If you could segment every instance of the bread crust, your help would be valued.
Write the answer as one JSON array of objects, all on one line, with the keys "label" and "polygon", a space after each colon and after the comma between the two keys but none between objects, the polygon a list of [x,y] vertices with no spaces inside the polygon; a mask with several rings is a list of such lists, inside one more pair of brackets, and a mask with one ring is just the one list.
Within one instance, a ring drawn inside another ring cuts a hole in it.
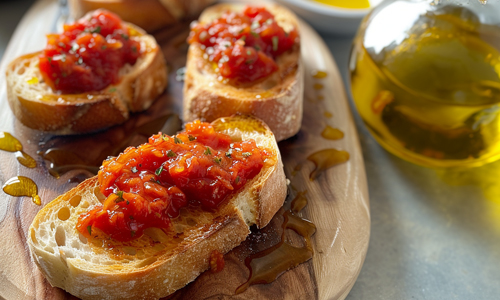
[{"label": "bread crust", "polygon": [[93,10],[101,8],[109,10],[117,14],[124,20],[134,24],[142,28],[148,32],[152,32],[176,23],[185,18],[193,16],[201,12],[207,6],[213,3],[216,0],[193,0],[189,1],[175,0],[82,0],[70,0],[70,7],[72,16],[76,19],[81,17],[86,13]]},{"label": "bread crust", "polygon": [[[199,43],[192,43],[188,51],[184,89],[183,112],[184,120],[188,122],[197,119],[205,120],[210,122],[218,118],[238,113],[254,115],[262,120],[270,127],[278,141],[288,138],[294,135],[300,130],[303,107],[304,72],[300,56],[300,44],[298,43],[290,50],[277,58],[278,70],[263,81],[249,86],[239,87],[219,81],[210,62],[203,58],[204,51]],[[291,27],[298,28],[298,22],[294,14],[282,7],[274,4],[265,6],[275,16],[278,23],[289,31]],[[235,4],[219,4],[206,9],[200,17],[200,23],[208,23],[228,10],[240,11],[244,6]]]},{"label": "bread crust", "polygon": [[168,81],[168,77],[165,60],[160,48],[152,36],[148,35],[141,29],[131,24],[125,23],[136,35],[139,40],[144,51],[134,65],[123,67],[119,83],[111,85],[100,91],[78,94],[59,94],[42,82],[30,84],[25,82],[27,72],[41,81],[42,77],[38,68],[38,57],[42,52],[31,53],[17,58],[8,65],[6,73],[7,89],[7,99],[14,114],[25,126],[38,130],[51,132],[57,134],[76,134],[92,132],[122,123],[128,119],[130,112],[142,111],[148,108],[165,89]]},{"label": "bread crust", "polygon": [[[249,233],[249,226],[256,224],[260,227],[265,226],[283,203],[286,196],[286,185],[283,167],[275,139],[267,126],[262,122],[250,117],[238,116],[237,117],[220,119],[213,123],[216,129],[230,135],[236,140],[254,137],[258,145],[272,150],[276,153],[256,177],[247,183],[243,189],[226,202],[215,212],[205,212],[197,208],[190,208],[186,211],[181,212],[181,217],[173,220],[174,232],[167,236],[157,237],[153,234],[147,233],[137,240],[128,243],[83,241],[75,227],[78,216],[98,202],[95,191],[98,184],[97,177],[90,178],[46,205],[36,216],[28,231],[28,243],[33,259],[52,286],[59,287],[82,299],[155,299],[167,296],[196,278],[200,273],[209,268],[209,261],[212,251],[216,250],[224,254],[240,244]],[[188,218],[195,218],[196,225],[179,228]],[[70,210],[71,216],[64,221],[58,216],[66,209]],[[75,197],[81,197],[78,203],[74,201]],[[137,252],[130,253],[130,248]]]}]

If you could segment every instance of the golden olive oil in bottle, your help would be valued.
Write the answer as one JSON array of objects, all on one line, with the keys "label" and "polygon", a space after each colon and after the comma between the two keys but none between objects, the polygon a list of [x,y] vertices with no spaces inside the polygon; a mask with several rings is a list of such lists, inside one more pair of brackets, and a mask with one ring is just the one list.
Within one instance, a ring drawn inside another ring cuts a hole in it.
[{"label": "golden olive oil in bottle", "polygon": [[476,12],[465,7],[451,5],[431,7],[424,1],[395,1],[365,19],[355,39],[350,64],[351,86],[352,95],[359,113],[372,134],[383,147],[402,158],[421,165],[436,167],[478,166],[500,158],[500,27],[482,23]]}]

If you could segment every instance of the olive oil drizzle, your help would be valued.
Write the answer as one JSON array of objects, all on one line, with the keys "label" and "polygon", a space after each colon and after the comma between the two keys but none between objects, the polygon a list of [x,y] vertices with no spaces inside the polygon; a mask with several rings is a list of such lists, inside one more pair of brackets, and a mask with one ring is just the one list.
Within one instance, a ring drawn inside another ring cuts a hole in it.
[{"label": "olive oil drizzle", "polygon": [[9,133],[7,132],[0,132],[0,150],[11,152],[15,152],[16,158],[20,164],[26,167],[31,168],[36,168],[36,161],[29,155],[23,151],[23,147],[20,141]]},{"label": "olive oil drizzle", "polygon": [[340,130],[336,128],[334,128],[328,125],[326,125],[326,126],[324,129],[321,134],[323,138],[330,140],[336,140],[341,139],[344,137],[344,133]]},{"label": "olive oil drizzle", "polygon": [[319,83],[315,83],[313,86],[314,89],[317,90],[322,90],[324,87],[324,85]]},{"label": "olive oil drizzle", "polygon": [[[24,176],[18,176],[9,179],[2,187],[3,191],[7,194],[15,197],[26,196],[31,197],[33,202],[37,205],[41,205],[41,200],[38,194],[38,187],[32,179]],[[8,132],[0,132],[0,150],[11,152],[14,152],[17,160],[23,166],[30,168],[36,168],[36,161],[29,155],[23,151],[23,147],[20,141]]]},{"label": "olive oil drizzle", "polygon": [[33,202],[37,205],[41,205],[41,200],[38,194],[38,188],[34,181],[28,177],[22,176],[18,176],[10,179],[4,184],[2,188],[4,192],[12,196],[18,197],[22,196],[26,196],[31,197]]},{"label": "olive oil drizzle", "polygon": [[332,149],[325,149],[316,152],[308,156],[307,159],[315,164],[315,169],[311,172],[310,177],[311,181],[315,180],[321,173],[334,166],[344,162],[348,161],[350,156],[348,152],[342,150]]},{"label": "olive oil drizzle", "polygon": [[[287,211],[283,214],[284,220],[282,226],[282,232],[280,242],[277,244],[267,249],[249,256],[245,260],[245,264],[250,271],[249,279],[235,290],[236,295],[244,292],[249,286],[264,283],[270,283],[276,280],[282,274],[288,270],[297,266],[302,263],[307,261],[313,257],[313,251],[311,239],[316,230],[316,226],[311,222],[296,215],[307,205],[307,199],[305,196],[306,191],[298,193],[291,203],[291,209]],[[286,229],[291,229],[304,238],[304,247],[296,247],[287,242],[285,238]]]},{"label": "olive oil drizzle", "polygon": [[[50,141],[56,147],[49,147],[45,150],[39,150],[38,153],[48,164],[48,171],[53,177],[58,178],[62,175],[72,170],[86,170],[96,175],[102,162],[110,156],[116,156],[126,148],[132,144],[134,137],[140,136],[144,139],[159,132],[171,135],[176,133],[181,127],[180,119],[174,114],[167,115],[163,115],[141,125],[137,126],[129,126],[132,128],[121,127],[126,130],[120,134],[121,138],[117,138],[113,143],[103,149],[93,158],[88,158],[87,149],[72,147],[72,143],[81,143],[85,138],[84,144],[90,146],[102,140],[112,140],[111,136],[115,133],[113,129],[100,133],[83,137],[79,137],[73,141],[68,141],[67,137],[56,137]],[[114,138],[119,135],[115,135]]]},{"label": "olive oil drizzle", "polygon": [[312,77],[318,79],[322,79],[327,77],[328,75],[326,71],[316,70],[315,70],[311,72]]},{"label": "olive oil drizzle", "polygon": [[31,168],[35,168],[36,166],[36,162],[34,158],[22,151],[16,151],[15,154],[16,158],[20,164],[26,167]]}]

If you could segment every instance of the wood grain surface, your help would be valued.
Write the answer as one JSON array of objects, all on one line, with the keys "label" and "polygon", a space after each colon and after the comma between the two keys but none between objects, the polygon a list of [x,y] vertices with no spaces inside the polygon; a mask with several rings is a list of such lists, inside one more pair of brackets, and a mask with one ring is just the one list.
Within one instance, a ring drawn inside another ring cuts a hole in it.
[{"label": "wood grain surface", "polygon": [[[243,262],[246,256],[271,246],[279,240],[283,219],[281,210],[266,228],[252,231],[251,236],[240,246],[225,256],[226,266],[222,272],[214,274],[207,272],[170,298],[179,299],[344,299],[358,276],[367,251],[370,231],[369,200],[362,156],[358,138],[340,75],[328,49],[317,33],[306,24],[301,23],[302,57],[306,72],[305,81],[304,119],[301,131],[296,136],[279,143],[287,176],[290,180],[290,193],[285,209],[297,193],[305,191],[309,203],[300,215],[316,224],[317,230],[313,238],[314,255],[312,259],[283,274],[273,283],[252,286],[242,294],[234,295],[235,289],[248,279],[249,273]],[[56,137],[26,128],[14,118],[6,100],[5,69],[8,62],[19,55],[40,50],[45,46],[45,35],[54,29],[58,15],[57,1],[40,0],[29,11],[16,30],[0,65],[0,131],[10,132],[22,142],[25,151],[37,160],[37,168],[31,169],[21,166],[13,153],[0,151],[0,179],[3,185],[10,177],[21,175],[30,177],[37,183],[43,205],[76,185],[76,181],[92,175],[88,170],[73,170],[64,174],[58,180],[48,174],[49,163],[36,153],[54,146],[71,149],[89,164],[128,145],[136,145],[146,140],[146,130],[175,130],[179,125],[174,113],[180,115],[182,105],[182,82],[176,79],[176,71],[185,65],[186,39],[189,27],[187,22],[154,34],[162,48],[168,63],[170,81],[168,91],[145,113],[134,115],[127,123],[97,134],[77,137]],[[12,197],[0,192],[0,235],[3,239],[0,245],[0,299],[70,299],[75,298],[59,289],[51,287],[32,262],[25,240],[30,223],[41,207],[34,205],[28,197]],[[318,150],[333,149],[346,150],[351,155],[348,161],[321,172],[315,180],[308,179],[315,166],[307,157]],[[327,125],[344,132],[344,138],[336,140],[324,139],[321,134]],[[302,239],[288,229],[287,237],[293,244],[301,245]],[[314,78],[311,74],[318,70],[327,72],[326,78]]]}]

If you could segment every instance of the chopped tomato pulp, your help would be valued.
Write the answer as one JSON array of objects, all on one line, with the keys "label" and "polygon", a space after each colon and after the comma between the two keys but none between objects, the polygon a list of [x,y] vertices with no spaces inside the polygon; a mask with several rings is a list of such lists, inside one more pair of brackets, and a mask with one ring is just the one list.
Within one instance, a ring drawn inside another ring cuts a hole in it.
[{"label": "chopped tomato pulp", "polygon": [[215,131],[210,124],[197,121],[186,125],[186,131],[172,137],[160,134],[152,136],[147,143],[136,148],[130,147],[117,157],[105,160],[98,175],[101,192],[107,197],[102,204],[79,217],[77,228],[85,237],[94,236],[96,228],[110,237],[119,241],[127,241],[140,237],[146,228],[153,227],[168,229],[170,225],[170,218],[178,216],[180,208],[188,205],[199,206],[206,210],[216,209],[224,200],[244,186],[247,181],[255,177],[262,169],[265,159],[272,154],[267,150],[258,148],[254,140],[233,142],[229,136]]},{"label": "chopped tomato pulp", "polygon": [[54,90],[72,94],[100,90],[119,81],[119,70],[127,63],[133,65],[140,55],[140,43],[130,37],[130,30],[123,25],[119,17],[112,13],[98,9],[89,17],[85,17],[72,24],[64,25],[64,33],[47,35],[48,41],[46,46],[39,58],[39,67],[44,81]]},{"label": "chopped tomato pulp", "polygon": [[216,63],[221,76],[228,79],[232,79],[238,82],[245,83],[254,82],[264,78],[279,69],[275,61],[276,57],[292,48],[298,38],[298,33],[295,28],[289,32],[285,32],[283,28],[279,26],[271,13],[266,8],[247,6],[242,13],[228,12],[224,14],[218,19],[208,24],[193,24],[188,41],[190,43],[199,43],[205,48],[205,52],[209,61]]}]

